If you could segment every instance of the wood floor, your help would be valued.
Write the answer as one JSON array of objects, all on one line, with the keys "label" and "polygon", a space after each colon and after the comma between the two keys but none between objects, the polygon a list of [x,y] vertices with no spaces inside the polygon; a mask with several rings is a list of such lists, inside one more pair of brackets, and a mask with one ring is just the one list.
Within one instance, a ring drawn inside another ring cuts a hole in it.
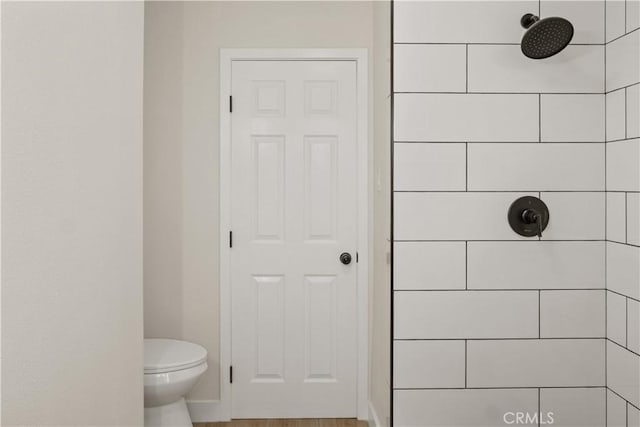
[{"label": "wood floor", "polygon": [[230,422],[210,423],[194,423],[193,427],[368,427],[367,421],[359,421],[355,419],[249,419],[243,420],[237,419]]}]

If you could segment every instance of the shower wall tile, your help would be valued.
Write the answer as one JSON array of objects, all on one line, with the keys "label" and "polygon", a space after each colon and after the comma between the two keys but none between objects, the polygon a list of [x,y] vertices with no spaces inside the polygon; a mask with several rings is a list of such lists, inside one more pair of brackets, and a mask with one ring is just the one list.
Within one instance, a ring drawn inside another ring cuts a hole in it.
[{"label": "shower wall tile", "polygon": [[640,406],[640,388],[637,386],[640,382],[640,356],[610,341],[607,341],[607,386],[613,391],[635,406]]},{"label": "shower wall tile", "polygon": [[606,94],[606,141],[615,141],[625,139],[626,131],[626,116],[625,89],[620,89]]},{"label": "shower wall tile", "polygon": [[466,283],[466,242],[395,242],[394,247],[394,290],[430,290],[465,289]]},{"label": "shower wall tile", "polygon": [[394,91],[399,92],[466,92],[466,45],[417,45],[411,44],[409,45],[397,45],[394,49]]},{"label": "shower wall tile", "polygon": [[537,193],[499,193],[493,192],[481,193],[449,192],[429,193],[410,193],[402,192],[394,194],[394,236],[396,240],[522,240],[527,239],[514,233],[506,220],[506,214],[511,203],[518,198],[527,195],[537,195]]},{"label": "shower wall tile", "polygon": [[614,393],[607,389],[607,427],[627,427],[626,418],[626,408],[627,404],[625,400],[621,398]]},{"label": "shower wall tile", "polygon": [[618,293],[640,300],[640,248],[636,247],[612,242],[607,242],[607,288]]},{"label": "shower wall tile", "polygon": [[626,236],[626,194],[621,192],[607,192],[606,195],[607,200],[606,223],[606,232],[607,240],[621,242],[625,242]]},{"label": "shower wall tile", "polygon": [[640,410],[630,405],[627,405],[627,409],[628,427],[640,427]]},{"label": "shower wall tile", "polygon": [[568,46],[561,54],[542,61],[533,61],[522,54],[520,45],[470,45],[468,55],[469,83],[469,92],[538,93],[602,93],[604,89],[604,45],[584,45]]},{"label": "shower wall tile", "polygon": [[[617,295],[605,289],[607,276],[616,290],[640,289],[629,253],[615,253],[607,262],[605,237],[617,236],[625,243],[632,234],[626,218],[638,216],[627,204],[629,192],[640,185],[635,142],[604,144],[608,137],[635,138],[634,86],[623,88],[633,71],[605,69],[605,59],[629,66],[630,40],[617,40],[604,47],[605,40],[625,35],[625,6],[599,0],[485,1],[399,1],[394,2],[394,276],[394,425],[422,427],[502,425],[504,412],[529,405],[532,415],[543,409],[538,406],[538,392],[544,408],[558,412],[554,425],[605,425],[605,336],[615,328],[627,334],[627,314],[607,317],[607,295]],[[558,55],[540,62],[523,57],[519,44],[524,32],[518,21],[526,13],[569,18],[576,31],[571,45]],[[511,202],[524,195],[540,196],[550,208],[551,220],[541,239],[518,236],[505,219]],[[616,185],[619,192],[607,199],[604,186]],[[617,84],[621,94],[604,94]]]},{"label": "shower wall tile", "polygon": [[466,144],[462,143],[396,143],[394,147],[394,186],[396,191],[461,190],[466,190]]},{"label": "shower wall tile", "polygon": [[[605,192],[599,192],[542,192],[540,198],[545,202],[552,213],[549,223],[542,236],[542,240],[605,240]],[[589,212],[589,215],[576,215],[576,212]]]},{"label": "shower wall tile", "polygon": [[640,31],[635,31],[608,43],[606,51],[606,90],[610,91],[634,84],[638,82],[640,70]]},{"label": "shower wall tile", "polygon": [[626,346],[627,326],[627,298],[613,292],[607,291],[607,338],[617,343],[622,346]]},{"label": "shower wall tile", "polygon": [[478,292],[456,291],[404,291],[395,293],[395,339],[454,339],[477,338],[529,338],[538,337],[538,291],[488,291]]},{"label": "shower wall tile", "polygon": [[626,7],[626,28],[627,32],[634,31],[640,27],[640,0],[627,0]]},{"label": "shower wall tile", "polygon": [[519,23],[521,18],[524,14],[538,11],[538,2],[534,0],[515,1],[511,2],[495,1],[483,2],[471,1],[399,1],[394,3],[394,43],[519,43],[522,36],[523,30]]},{"label": "shower wall tile", "polygon": [[455,341],[450,340],[444,341],[431,341],[395,341],[394,346],[394,358],[397,362],[394,369],[394,387],[399,388],[465,388],[465,340]]},{"label": "shower wall tile", "polygon": [[540,398],[540,411],[543,416],[551,411],[553,414],[553,421],[552,425],[556,427],[602,427],[606,425],[606,388],[603,387],[599,388],[573,388],[541,389]]},{"label": "shower wall tile", "polygon": [[603,94],[575,95],[541,95],[541,142],[605,142],[605,102]]},{"label": "shower wall tile", "polygon": [[544,339],[540,340],[485,340],[468,342],[467,363],[467,383],[469,387],[565,387],[604,386],[605,380],[604,370],[605,348],[603,339]]},{"label": "shower wall tile", "polygon": [[603,289],[605,281],[605,242],[548,242],[528,241],[526,242],[468,242],[468,261],[467,272],[469,289]]},{"label": "shower wall tile", "polygon": [[604,144],[581,144],[569,143],[557,144],[520,143],[516,144],[470,144],[468,148],[468,190],[488,191],[494,190],[505,191],[521,191],[604,190]]},{"label": "shower wall tile", "polygon": [[500,142],[539,141],[538,95],[527,94],[396,94],[394,103],[395,117],[394,125],[395,141],[474,142]]},{"label": "shower wall tile", "polygon": [[558,16],[566,18],[573,24],[575,32],[571,43],[584,44],[604,44],[605,8],[604,0],[577,1],[573,0],[542,0],[540,4],[540,15],[543,17],[554,16]]},{"label": "shower wall tile", "polygon": [[568,291],[541,291],[540,296],[540,338],[602,338],[606,337],[605,324],[605,290]]},{"label": "shower wall tile", "polygon": [[637,354],[640,354],[640,302],[627,298],[627,343],[626,347]]},{"label": "shower wall tile", "polygon": [[606,0],[606,43],[625,34],[625,18],[626,20],[625,11],[626,9],[625,0]]},{"label": "shower wall tile", "polygon": [[640,139],[632,139],[608,143],[606,144],[607,182],[607,190],[612,191],[640,191],[640,161]]},{"label": "shower wall tile", "polygon": [[394,425],[406,427],[422,427],[426,426],[449,427],[471,426],[476,427],[492,427],[504,425],[504,414],[508,412],[520,412],[534,414],[538,411],[538,389],[512,389],[468,390],[398,390],[394,392]]},{"label": "shower wall tile", "polygon": [[636,138],[640,137],[640,84],[636,84],[627,88],[626,116],[627,138]]},{"label": "shower wall tile", "polygon": [[638,246],[640,246],[640,193],[627,193],[626,198],[627,212],[626,217],[627,239],[627,243]]}]

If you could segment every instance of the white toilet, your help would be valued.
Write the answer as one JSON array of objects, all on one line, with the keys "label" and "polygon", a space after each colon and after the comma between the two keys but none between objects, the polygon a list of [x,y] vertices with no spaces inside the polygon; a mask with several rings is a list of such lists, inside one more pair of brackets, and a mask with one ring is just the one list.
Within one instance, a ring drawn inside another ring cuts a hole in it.
[{"label": "white toilet", "polygon": [[207,351],[202,347],[193,343],[170,339],[144,339],[144,408],[145,426],[193,427],[184,397],[195,385],[207,368]]}]

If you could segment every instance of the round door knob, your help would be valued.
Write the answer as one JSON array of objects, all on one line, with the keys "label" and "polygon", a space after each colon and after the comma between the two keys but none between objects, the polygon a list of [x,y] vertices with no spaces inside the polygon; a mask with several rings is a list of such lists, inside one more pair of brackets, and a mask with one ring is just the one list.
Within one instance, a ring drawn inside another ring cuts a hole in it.
[{"label": "round door knob", "polygon": [[341,254],[339,258],[341,262],[345,265],[346,265],[350,264],[352,260],[352,256],[349,253],[345,252]]}]

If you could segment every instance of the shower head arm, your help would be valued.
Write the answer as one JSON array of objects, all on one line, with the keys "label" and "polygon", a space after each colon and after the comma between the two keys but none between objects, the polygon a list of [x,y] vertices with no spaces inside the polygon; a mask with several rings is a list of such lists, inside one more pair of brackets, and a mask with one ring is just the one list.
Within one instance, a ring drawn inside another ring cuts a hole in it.
[{"label": "shower head arm", "polygon": [[530,28],[533,24],[540,20],[540,18],[534,14],[528,13],[524,15],[523,15],[520,22],[522,27],[526,29]]}]

